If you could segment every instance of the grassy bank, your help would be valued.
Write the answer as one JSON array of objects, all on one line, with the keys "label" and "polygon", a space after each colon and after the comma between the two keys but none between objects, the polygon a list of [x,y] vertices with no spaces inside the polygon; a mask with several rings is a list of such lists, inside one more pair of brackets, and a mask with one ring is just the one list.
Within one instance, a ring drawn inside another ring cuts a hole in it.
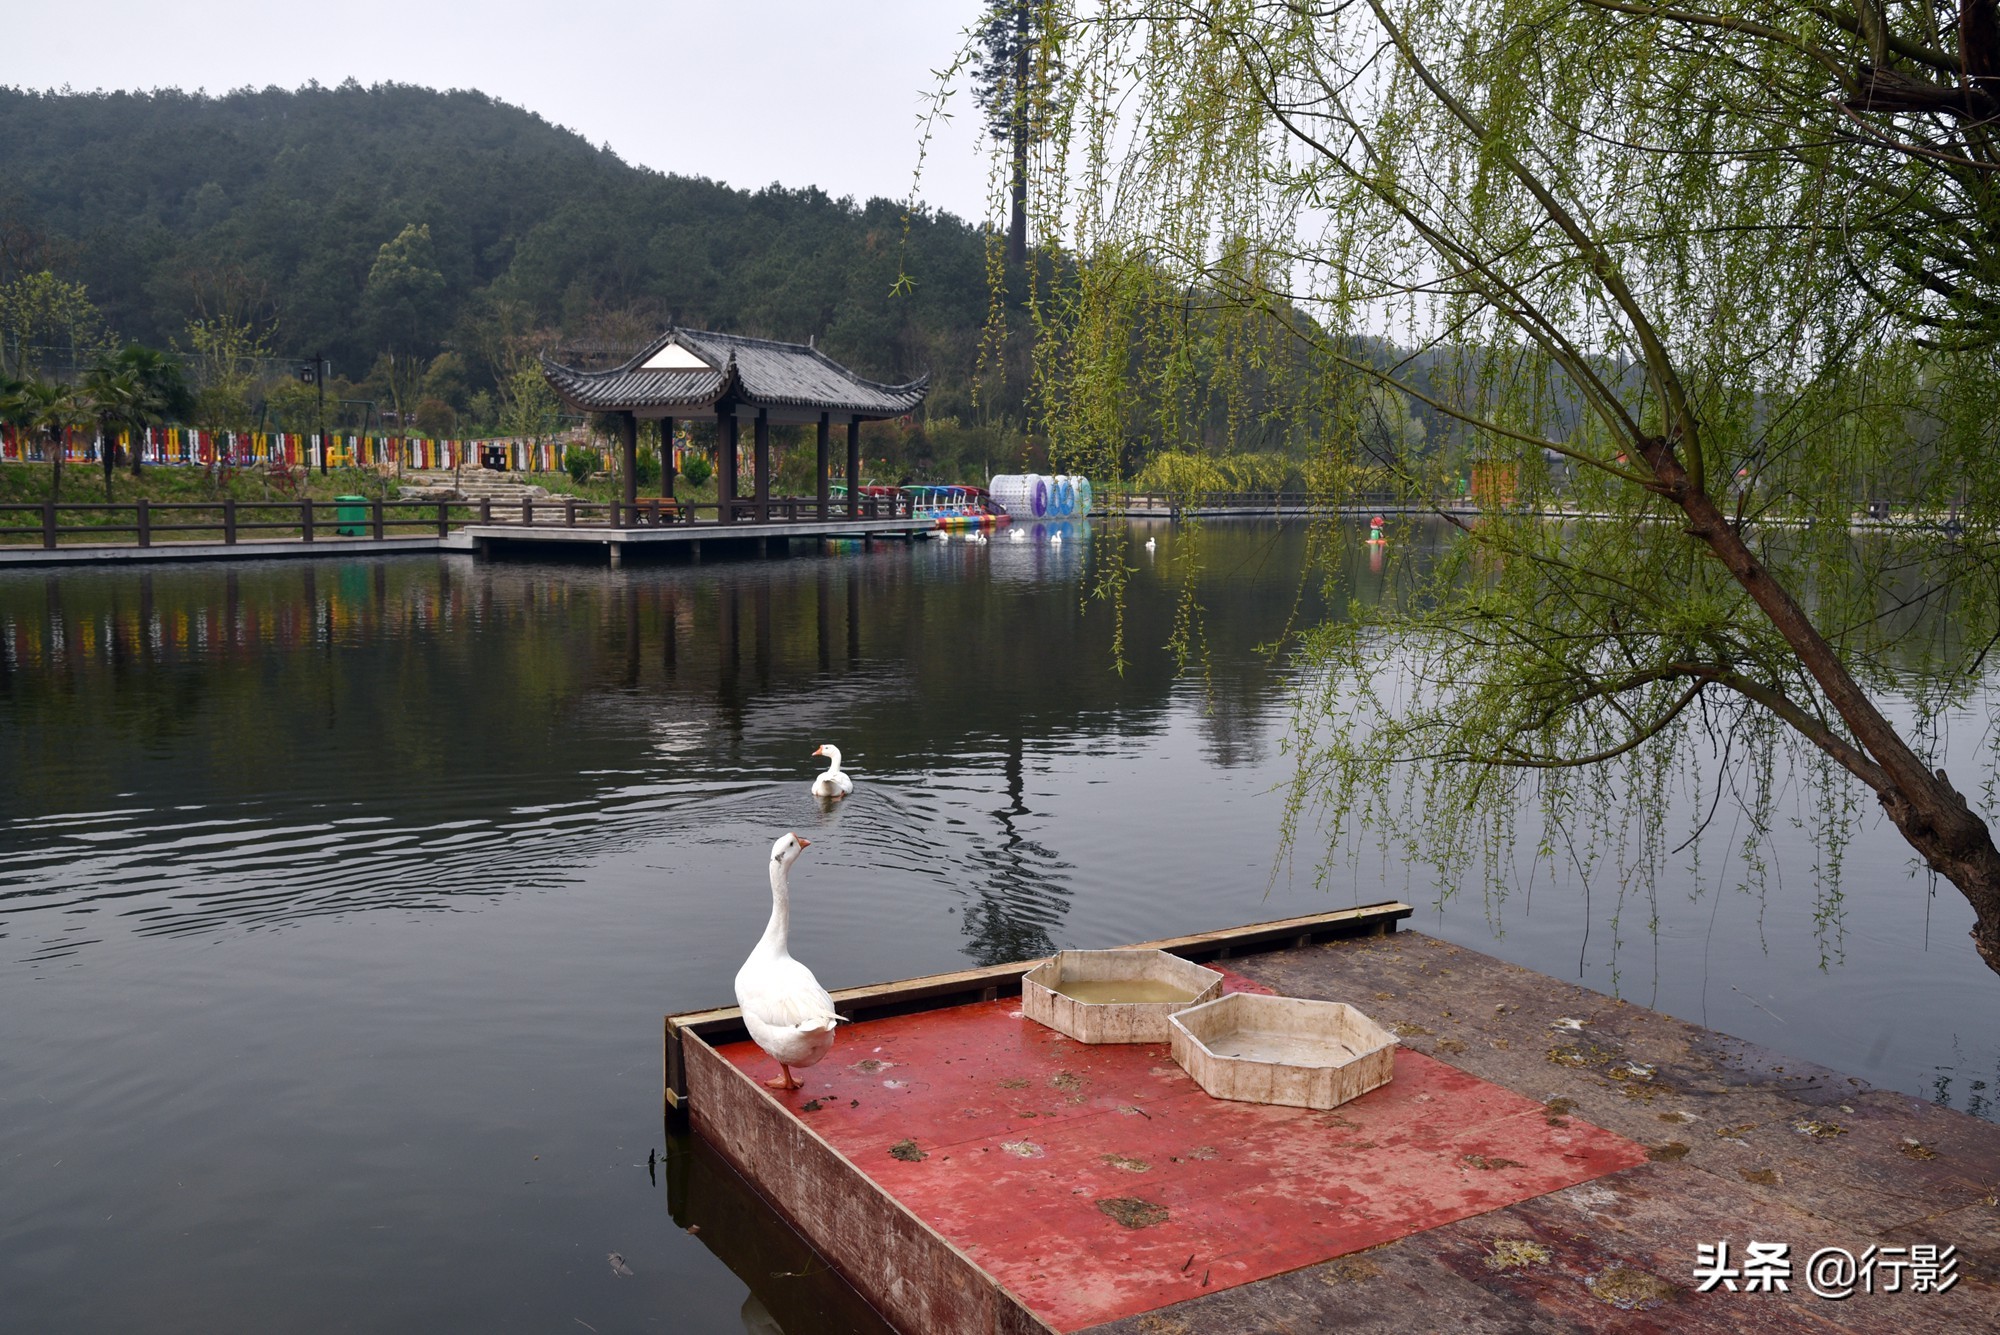
[{"label": "grassy bank", "polygon": [[[396,491],[394,479],[382,479],[371,470],[337,469],[324,478],[317,473],[295,472],[293,486],[272,478],[260,469],[213,469],[191,466],[147,466],[136,479],[127,468],[112,475],[108,497],[105,475],[99,465],[68,463],[62,468],[60,493],[54,496],[59,504],[80,505],[111,503],[128,505],[142,498],[152,502],[170,502],[327,500],[347,493],[392,500]],[[0,463],[0,504],[39,504],[51,498],[52,469],[44,463]]]}]

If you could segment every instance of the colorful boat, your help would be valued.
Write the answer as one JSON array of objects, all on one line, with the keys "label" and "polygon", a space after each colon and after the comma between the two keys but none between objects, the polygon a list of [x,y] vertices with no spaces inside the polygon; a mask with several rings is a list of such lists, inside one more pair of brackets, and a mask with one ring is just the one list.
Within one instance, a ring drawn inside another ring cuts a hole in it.
[{"label": "colorful boat", "polygon": [[[992,530],[1010,523],[1010,517],[994,504],[986,490],[977,486],[914,484],[904,486],[866,485],[859,489],[863,497],[898,498],[906,500],[914,517],[932,519],[936,528],[949,531]],[[837,502],[844,502],[847,488],[835,482],[830,487],[830,497]]]},{"label": "colorful boat", "polygon": [[995,507],[985,489],[974,486],[946,485],[912,485],[901,488],[902,493],[910,498],[915,516],[934,519],[936,528],[951,531],[991,530],[1010,523],[1009,516]]}]

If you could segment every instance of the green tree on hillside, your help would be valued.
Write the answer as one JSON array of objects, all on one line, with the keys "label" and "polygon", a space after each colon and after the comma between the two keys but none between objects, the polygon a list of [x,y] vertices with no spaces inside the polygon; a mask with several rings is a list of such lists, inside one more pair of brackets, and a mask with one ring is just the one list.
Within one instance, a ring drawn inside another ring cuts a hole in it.
[{"label": "green tree on hillside", "polygon": [[194,424],[208,431],[238,431],[248,429],[254,420],[252,396],[263,365],[272,357],[271,340],[275,331],[229,313],[189,321],[184,329],[196,387],[189,414]]},{"label": "green tree on hillside", "polygon": [[363,323],[380,352],[373,376],[385,384],[399,422],[406,431],[413,421],[425,372],[431,364],[444,321],[446,282],[437,265],[429,224],[409,224],[380,248],[368,275],[362,303]]},{"label": "green tree on hillside", "polygon": [[553,436],[558,428],[562,405],[540,370],[534,367],[522,367],[509,382],[507,403],[502,413],[501,427],[505,434],[541,441]]},{"label": "green tree on hillside", "polygon": [[90,299],[85,286],[43,270],[0,283],[0,373],[21,376],[43,369],[71,373],[116,347],[116,341],[102,312]]}]

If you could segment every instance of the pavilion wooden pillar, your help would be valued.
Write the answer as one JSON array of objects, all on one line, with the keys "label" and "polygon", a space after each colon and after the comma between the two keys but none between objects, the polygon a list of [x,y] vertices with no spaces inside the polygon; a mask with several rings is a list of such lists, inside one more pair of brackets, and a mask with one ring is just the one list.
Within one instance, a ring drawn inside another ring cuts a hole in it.
[{"label": "pavilion wooden pillar", "polygon": [[846,454],[848,518],[860,517],[860,482],[859,417],[851,417],[847,426]]},{"label": "pavilion wooden pillar", "polygon": [[734,522],[734,503],[737,487],[737,460],[738,430],[733,404],[718,408],[718,482],[719,520],[723,523]]},{"label": "pavilion wooden pillar", "polygon": [[635,508],[638,494],[637,483],[637,418],[634,412],[627,411],[617,414],[621,446],[623,473],[623,498],[629,512]]},{"label": "pavilion wooden pillar", "polygon": [[770,459],[768,411],[760,407],[755,420],[754,435],[754,491],[758,523],[769,521],[770,477]]},{"label": "pavilion wooden pillar", "polygon": [[660,419],[661,496],[663,500],[672,500],[675,496],[677,469],[673,454],[673,445],[675,430],[675,419],[671,416]]},{"label": "pavilion wooden pillar", "polygon": [[829,454],[830,412],[821,412],[817,425],[816,448],[816,517],[823,522],[829,517]]}]

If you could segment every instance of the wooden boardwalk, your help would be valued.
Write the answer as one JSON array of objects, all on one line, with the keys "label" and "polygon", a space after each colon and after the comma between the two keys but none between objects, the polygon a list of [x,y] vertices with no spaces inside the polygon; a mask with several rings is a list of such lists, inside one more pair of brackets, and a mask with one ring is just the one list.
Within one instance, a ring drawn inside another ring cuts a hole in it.
[{"label": "wooden boardwalk", "polygon": [[758,522],[675,524],[652,527],[612,528],[606,525],[561,525],[469,524],[443,541],[447,549],[476,551],[483,557],[536,550],[555,551],[601,548],[612,567],[621,566],[628,553],[656,555],[679,551],[696,558],[719,552],[782,554],[789,543],[880,538],[912,538],[935,530],[933,518],[885,518],[805,519]]},{"label": "wooden boardwalk", "polygon": [[[634,507],[559,500],[507,505],[462,500],[367,502],[348,507],[327,503],[278,502],[250,504],[15,506],[37,517],[34,528],[1,528],[0,567],[62,567],[171,561],[258,560],[454,552],[490,555],[594,551],[617,567],[628,551],[766,555],[784,553],[789,543],[915,537],[935,530],[936,520],[909,515],[906,507],[868,506],[875,514],[818,518],[811,503],[792,500],[771,503],[759,519],[751,503],[738,503],[735,523],[696,519],[694,507],[664,512],[657,502]],[[73,512],[87,513],[111,522],[75,523]]]}]

